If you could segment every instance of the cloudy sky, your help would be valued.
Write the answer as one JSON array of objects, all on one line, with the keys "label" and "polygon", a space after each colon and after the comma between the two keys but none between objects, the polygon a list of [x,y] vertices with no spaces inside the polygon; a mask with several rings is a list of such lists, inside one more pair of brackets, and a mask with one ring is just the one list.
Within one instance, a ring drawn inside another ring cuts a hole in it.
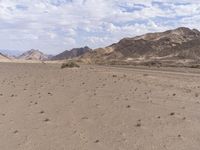
[{"label": "cloudy sky", "polygon": [[197,0],[122,0],[0,0],[0,49],[5,49],[20,50],[24,51],[32,48],[41,50],[46,53],[55,54],[64,50],[76,47],[81,47],[87,45],[92,48],[103,47],[119,40],[124,37],[131,37],[149,32],[162,31],[175,28],[181,26],[200,29],[200,2]]}]

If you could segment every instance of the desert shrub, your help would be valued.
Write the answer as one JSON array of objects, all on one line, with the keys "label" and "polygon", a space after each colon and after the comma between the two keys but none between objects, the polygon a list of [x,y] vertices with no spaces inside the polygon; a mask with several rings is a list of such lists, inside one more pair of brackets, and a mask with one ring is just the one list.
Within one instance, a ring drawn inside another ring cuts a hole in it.
[{"label": "desert shrub", "polygon": [[162,66],[162,63],[157,61],[147,61],[149,62],[144,62],[140,64],[142,65],[150,67],[153,66],[158,66],[156,67]]},{"label": "desert shrub", "polygon": [[63,63],[61,66],[61,69],[66,68],[75,68],[73,67],[79,68],[80,66],[76,63],[72,61],[68,61],[70,62]]},{"label": "desert shrub", "polygon": [[191,65],[190,68],[200,68],[200,65]]}]

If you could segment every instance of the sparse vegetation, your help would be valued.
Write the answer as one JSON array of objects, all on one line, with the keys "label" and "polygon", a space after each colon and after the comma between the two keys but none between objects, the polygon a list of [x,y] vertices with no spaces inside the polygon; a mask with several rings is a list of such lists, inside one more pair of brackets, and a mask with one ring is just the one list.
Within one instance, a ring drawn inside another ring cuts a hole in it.
[{"label": "sparse vegetation", "polygon": [[190,66],[190,68],[200,68],[200,65],[196,64],[197,65],[193,64],[195,65]]},{"label": "sparse vegetation", "polygon": [[79,68],[80,66],[78,64],[72,61],[70,61],[65,63],[64,62],[61,66],[61,69],[68,68],[76,68],[74,67]]}]

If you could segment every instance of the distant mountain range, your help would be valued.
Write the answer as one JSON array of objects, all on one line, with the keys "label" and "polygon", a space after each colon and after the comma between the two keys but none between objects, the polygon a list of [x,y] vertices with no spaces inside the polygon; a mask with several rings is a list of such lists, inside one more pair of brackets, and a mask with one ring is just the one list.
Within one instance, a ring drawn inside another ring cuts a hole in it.
[{"label": "distant mountain range", "polygon": [[185,60],[200,61],[200,33],[197,29],[192,29],[181,27],[176,29],[163,32],[153,33],[149,33],[144,35],[131,38],[125,38],[116,43],[104,48],[99,48],[85,54],[81,58],[82,62],[95,63],[111,63],[109,64],[120,63],[130,64],[138,61],[149,61],[153,60],[162,61],[172,61]]},{"label": "distant mountain range", "polygon": [[50,59],[51,56],[45,54],[38,50],[36,50],[32,49],[24,53],[17,57],[17,59],[28,60],[41,60],[42,61]]},{"label": "distant mountain range", "polygon": [[71,50],[67,50],[59,54],[54,56],[45,54],[39,50],[32,49],[27,51],[23,53],[18,51],[5,50],[0,50],[0,52],[2,51],[2,58],[3,56],[13,60],[15,59],[22,60],[32,60],[37,61],[37,60],[41,61],[52,60],[57,60],[72,59],[81,56],[86,53],[92,51],[88,46],[81,48],[75,48]]},{"label": "distant mountain range", "polygon": [[[195,62],[200,64],[200,33],[197,29],[192,29],[181,27],[176,29],[163,32],[149,33],[131,38],[124,38],[118,42],[104,48],[100,48],[92,50],[88,47],[76,48],[69,50],[67,50],[57,55],[53,56],[47,55],[38,50],[33,49],[22,54],[15,58],[25,60],[56,60],[73,59],[75,58],[85,63],[104,64],[130,64],[150,62],[153,64],[156,62],[159,62],[159,64],[167,62],[172,64],[173,63],[191,63]],[[1,52],[1,59],[9,59],[7,51],[6,55]]]},{"label": "distant mountain range", "polygon": [[0,61],[10,61],[11,59],[7,56],[1,53],[0,54]]},{"label": "distant mountain range", "polygon": [[86,46],[86,47],[79,48],[75,48],[70,50],[67,50],[57,55],[52,57],[51,60],[57,60],[70,59],[78,57],[88,52],[90,52],[93,50],[91,49],[90,48]]}]

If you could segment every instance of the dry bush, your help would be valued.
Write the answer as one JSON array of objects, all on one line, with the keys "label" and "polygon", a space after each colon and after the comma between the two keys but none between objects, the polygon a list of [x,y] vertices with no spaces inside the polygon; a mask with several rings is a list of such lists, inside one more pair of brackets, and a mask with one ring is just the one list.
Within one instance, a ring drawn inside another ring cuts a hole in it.
[{"label": "dry bush", "polygon": [[66,68],[76,68],[74,67],[79,68],[80,66],[78,64],[72,61],[70,61],[65,63],[64,62],[61,66],[61,69]]}]

